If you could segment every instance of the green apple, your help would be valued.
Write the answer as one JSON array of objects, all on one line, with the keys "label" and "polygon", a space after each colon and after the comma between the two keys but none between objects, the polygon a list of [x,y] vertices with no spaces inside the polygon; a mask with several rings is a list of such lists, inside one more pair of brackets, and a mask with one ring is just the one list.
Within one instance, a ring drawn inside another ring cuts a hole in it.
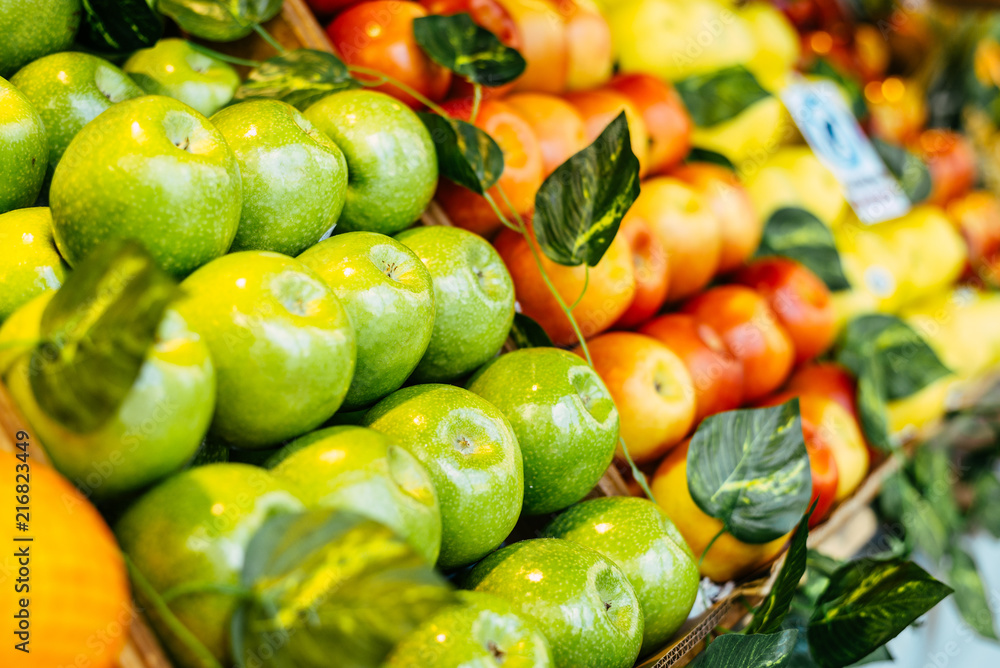
[{"label": "green apple", "polygon": [[58,252],[53,237],[51,212],[45,206],[11,211],[0,215],[0,285],[4,286],[0,292],[0,322],[4,321],[20,306],[45,291],[58,289],[65,279],[68,269]]},{"label": "green apple", "polygon": [[181,285],[186,295],[176,306],[208,343],[218,374],[218,394],[211,435],[240,448],[266,448],[313,430],[333,415],[343,402],[355,369],[355,337],[348,315],[331,289],[310,269],[290,257],[266,251],[247,251],[228,255],[211,262],[189,276]]},{"label": "green apple", "polygon": [[[123,551],[153,588],[161,594],[179,587],[191,587],[197,590],[177,595],[168,601],[169,608],[181,623],[224,665],[231,665],[230,619],[239,602],[237,596],[224,590],[239,587],[247,547],[257,530],[273,515],[304,510],[294,488],[264,470],[244,464],[220,463],[193,468],[173,476],[148,492],[127,510],[115,526],[115,532]],[[207,665],[203,660],[194,660],[188,645],[155,613],[149,618],[172,655],[184,666]]]},{"label": "green apple", "polygon": [[585,666],[589,668],[631,668],[639,654],[643,631],[643,614],[635,593],[625,574],[611,561],[597,552],[570,541],[555,539],[534,539],[515,543],[488,556],[471,570],[465,582],[467,588],[494,594],[509,600],[518,612],[537,621],[546,634],[557,666]]},{"label": "green apple", "polygon": [[512,604],[502,598],[483,592],[467,592],[459,592],[460,604],[449,607],[438,613],[400,642],[384,664],[384,668],[519,668],[551,668],[555,665],[547,642],[534,621],[519,615]]},{"label": "green apple", "polygon": [[57,248],[72,267],[108,238],[132,238],[142,243],[163,268],[176,276],[183,276],[228,250],[236,233],[241,211],[241,181],[237,160],[219,132],[203,116],[174,99],[158,96],[146,96],[117,103],[83,128],[71,142],[54,172],[50,196]]},{"label": "green apple", "polygon": [[221,110],[210,118],[236,156],[242,177],[243,201],[240,224],[231,251],[250,250],[268,250],[295,256],[317,242],[333,227],[344,206],[348,176],[345,158],[336,144],[314,127],[292,106],[280,101],[259,99],[239,103]]},{"label": "green apple", "polygon": [[324,429],[297,439],[282,449],[267,462],[274,475],[288,481],[299,490],[301,498],[306,505],[350,510],[385,525],[407,540],[431,565],[437,561],[441,543],[441,516],[437,496],[427,471],[413,455],[398,446],[386,435],[365,427],[342,426]]},{"label": "green apple", "polygon": [[0,175],[0,213],[32,205],[37,199],[41,190],[48,162],[49,146],[44,124],[37,111],[24,94],[4,79],[0,77]]},{"label": "green apple", "polygon": [[521,454],[513,431],[501,412],[483,399],[461,388],[445,385],[420,385],[399,390],[375,406],[365,418],[367,425],[390,436],[422,462],[432,479],[440,501],[442,520],[442,545],[438,565],[444,569],[456,568],[476,561],[496,548],[510,533],[517,521],[523,500],[523,472]]},{"label": "green apple", "polygon": [[231,101],[240,83],[240,77],[231,66],[224,62],[194,49],[189,42],[176,38],[161,39],[153,47],[136,51],[125,63],[123,69],[148,94],[169,96],[180,101],[206,116],[210,116]]},{"label": "green apple", "polygon": [[501,409],[513,427],[523,456],[525,484],[524,514],[539,514],[557,511],[581,500],[592,490],[612,462],[619,437],[619,416],[612,397],[596,372],[579,357],[567,351],[553,348],[529,348],[502,355],[489,363],[474,376],[467,388]]},{"label": "green apple", "polygon": [[0,326],[0,381],[3,381],[14,364],[23,354],[32,350],[40,337],[40,326],[42,315],[52,297],[56,294],[56,290],[50,290],[38,295],[16,309]]},{"label": "green apple", "polygon": [[357,370],[345,403],[347,410],[368,406],[401,387],[417,365],[427,348],[433,330],[435,310],[432,280],[426,268],[411,250],[392,238],[374,232],[351,232],[331,237],[308,250],[297,258],[318,273],[335,292],[350,315],[358,341]]},{"label": "green apple", "polygon": [[416,221],[432,199],[437,184],[438,170],[436,151],[429,133],[414,111],[391,96],[371,90],[349,90],[329,95],[307,108],[305,115],[318,129],[328,135],[341,149],[346,157],[349,175],[346,204],[337,225],[338,231],[370,231],[391,235],[406,228]]},{"label": "green apple", "polygon": [[413,380],[419,382],[444,382],[454,380],[473,371],[498,353],[509,334],[514,315],[514,290],[512,280],[502,260],[492,246],[480,236],[459,228],[436,226],[412,229],[397,235],[397,239],[414,251],[428,269],[433,279],[436,310],[433,333],[426,352],[414,372]]},{"label": "green apple", "polygon": [[50,171],[54,169],[71,141],[82,128],[113,104],[144,95],[143,91],[121,70],[104,59],[89,54],[76,52],[64,52],[50,55],[28,64],[10,80],[32,103],[42,119],[48,136],[50,150],[49,159]]},{"label": "green apple", "polygon": [[24,65],[45,55],[69,48],[77,32],[83,12],[80,0],[0,0],[0,76],[9,77]]},{"label": "green apple", "polygon": [[[35,431],[55,467],[88,495],[97,499],[106,499],[139,489],[159,480],[183,467],[197,452],[211,420],[216,390],[215,374],[208,348],[175,310],[168,309],[159,325],[156,341],[151,348],[136,380],[115,414],[95,431],[81,435],[65,428],[41,410],[30,384],[30,355],[21,356],[6,377],[12,396]],[[38,322],[32,324],[32,331],[37,331]]]},{"label": "green apple", "polygon": [[545,531],[545,536],[566,539],[598,551],[619,566],[631,582],[642,609],[645,624],[641,652],[643,656],[662,648],[687,619],[697,595],[700,577],[696,561],[689,547],[673,523],[658,505],[646,499],[634,497],[605,497],[585,501],[567,510],[556,518]]}]

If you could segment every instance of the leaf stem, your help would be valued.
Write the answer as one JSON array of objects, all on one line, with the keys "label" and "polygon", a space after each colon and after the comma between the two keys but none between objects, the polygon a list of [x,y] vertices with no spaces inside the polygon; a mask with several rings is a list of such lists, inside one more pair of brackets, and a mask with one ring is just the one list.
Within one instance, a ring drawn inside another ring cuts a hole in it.
[{"label": "leaf stem", "polygon": [[473,106],[469,122],[474,124],[479,112],[483,96],[483,92],[482,85],[478,83],[474,83],[474,91]]},{"label": "leaf stem", "polygon": [[286,50],[283,45],[279,42],[265,29],[259,24],[255,22],[252,25],[253,30],[265,41],[280,54],[285,54]]},{"label": "leaf stem", "polygon": [[590,275],[589,271],[590,267],[586,264],[584,264],[585,272],[585,278],[584,285],[579,295],[570,308],[570,311],[574,311],[580,303],[585,295],[589,284]]},{"label": "leaf stem", "polygon": [[194,50],[216,59],[232,64],[254,68],[259,67],[263,64],[259,61],[239,58],[234,56],[227,55],[195,42],[190,42],[190,46]]},{"label": "leaf stem", "polygon": [[[442,107],[431,100],[411,87],[396,79],[376,69],[361,66],[351,65],[347,65],[350,72],[377,78],[382,81],[374,85],[389,84],[403,91],[417,100],[439,115],[450,118],[450,116]],[[367,83],[362,81],[363,85]]]},{"label": "leaf stem", "polygon": [[709,552],[716,542],[726,531],[726,527],[724,525],[715,536],[711,539],[699,558],[698,565],[699,571],[701,568],[703,563]]}]

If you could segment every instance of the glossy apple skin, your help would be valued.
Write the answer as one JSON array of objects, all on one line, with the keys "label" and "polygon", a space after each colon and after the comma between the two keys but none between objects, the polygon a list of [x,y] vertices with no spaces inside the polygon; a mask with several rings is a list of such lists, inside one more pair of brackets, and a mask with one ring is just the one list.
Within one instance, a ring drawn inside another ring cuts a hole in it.
[{"label": "glossy apple skin", "polygon": [[551,3],[532,0],[495,0],[511,18],[517,27],[520,45],[519,49],[527,64],[525,71],[514,83],[514,90],[550,93],[559,93],[565,90],[569,73],[569,49],[566,25],[556,8]]},{"label": "glossy apple skin", "polygon": [[[414,36],[413,23],[415,19],[425,17],[428,13],[420,4],[393,0],[377,0],[357,4],[338,14],[326,29],[332,45],[347,65],[375,69],[403,83],[434,103],[444,99],[452,82],[452,72],[434,61],[421,49]],[[393,96],[414,109],[423,109],[425,105],[410,94],[389,83],[372,88]]]},{"label": "glossy apple skin", "polygon": [[[692,380],[683,362],[675,353],[655,339],[639,334],[623,332],[611,332],[592,339],[588,344],[594,367],[605,383],[615,401],[621,420],[620,432],[632,458],[637,462],[654,461],[684,439],[693,424],[696,408],[696,397]],[[583,351],[578,347],[573,351],[582,357]],[[618,456],[624,456],[620,448]]]},{"label": "glossy apple skin", "polygon": [[329,286],[309,268],[288,256],[262,251],[248,251],[224,256],[197,271],[181,284],[186,296],[176,306],[207,343],[218,373],[218,395],[211,435],[237,447],[266,448],[314,429],[331,417],[341,405],[353,377],[356,352],[355,336],[348,315]]},{"label": "glossy apple skin", "polygon": [[328,136],[342,151],[347,161],[349,177],[346,202],[338,223],[338,231],[371,231],[391,235],[408,227],[417,220],[432,198],[437,184],[438,168],[436,152],[428,131],[413,111],[397,100],[382,93],[366,90],[351,90],[330,95],[310,106],[303,114],[316,128]]},{"label": "glossy apple skin", "polygon": [[568,90],[585,90],[597,87],[607,82],[611,77],[614,64],[614,57],[611,30],[606,19],[592,0],[558,0],[551,3],[561,15],[565,23],[567,46],[567,77],[566,86]]},{"label": "glossy apple skin", "polygon": [[627,668],[633,666],[641,647],[643,628],[643,615],[633,587],[619,567],[598,552],[568,540],[545,538],[517,542],[490,555],[467,574],[465,588],[494,594],[510,601],[518,612],[537,621],[545,631],[557,666],[586,666],[590,668]]},{"label": "glossy apple skin", "polygon": [[608,87],[620,93],[629,99],[642,116],[649,136],[647,172],[651,175],[662,174],[682,161],[691,148],[692,121],[679,96],[670,84],[652,75],[643,73],[630,73],[617,75],[609,82]]},{"label": "glossy apple skin", "polygon": [[571,105],[557,96],[539,93],[518,93],[503,99],[511,107],[530,125],[538,140],[543,162],[543,173],[546,177],[571,157],[589,144],[586,128],[578,111]]},{"label": "glossy apple skin", "polygon": [[240,77],[229,64],[195,50],[190,43],[181,39],[169,38],[160,40],[153,47],[135,52],[125,63],[123,68],[147,94],[168,96],[179,100],[206,116],[210,116],[231,101],[240,83]]},{"label": "glossy apple skin", "polygon": [[64,50],[70,47],[78,30],[83,12],[80,0],[12,0],[0,5],[0,32],[4,37],[0,44],[0,77],[8,78],[25,65],[48,54]]},{"label": "glossy apple skin", "polygon": [[695,426],[710,415],[739,408],[742,403],[744,371],[742,362],[731,354],[718,334],[707,324],[697,322],[692,316],[684,314],[668,314],[652,320],[641,328],[638,332],[658,340],[682,359],[692,379],[696,397],[696,407]]},{"label": "glossy apple skin", "polygon": [[259,99],[242,102],[225,108],[210,118],[236,156],[242,179],[243,201],[239,226],[230,251],[267,250],[294,256],[313,245],[334,225],[344,206],[348,179],[347,164],[342,152],[327,136],[315,128],[292,106],[280,101]]},{"label": "glossy apple skin", "polygon": [[45,413],[38,404],[30,383],[29,356],[23,355],[6,377],[12,396],[42,442],[55,467],[90,497],[96,499],[110,499],[143,488],[181,469],[196,453],[208,429],[215,401],[216,373],[206,345],[177,311],[169,309],[157,329],[157,340],[151,347],[135,381],[119,407],[109,421],[91,433],[79,434],[64,427]]},{"label": "glossy apple skin", "polygon": [[[627,310],[635,295],[636,283],[630,246],[624,238],[618,234],[599,263],[588,271],[584,266],[570,267],[556,263],[544,256],[531,233],[531,243],[539,255],[541,264],[565,305],[570,306],[579,300],[573,313],[584,337],[594,336],[608,329]],[[577,337],[570,323],[542,277],[528,241],[524,236],[506,228],[497,237],[494,244],[511,274],[522,313],[536,320],[544,329],[557,346],[577,342]]]},{"label": "glossy apple skin", "polygon": [[312,247],[297,258],[316,272],[332,289],[350,316],[357,343],[357,363],[353,381],[344,402],[343,409],[348,411],[369,406],[401,387],[423,357],[431,340],[436,312],[432,277],[418,256],[406,246],[393,238],[371,232],[350,232],[329,238]]},{"label": "glossy apple skin", "polygon": [[721,166],[705,163],[689,163],[672,170],[671,175],[689,184],[699,191],[708,203],[719,225],[721,243],[718,272],[725,273],[739,268],[751,257],[760,245],[765,222],[759,216],[747,191],[733,172]]},{"label": "glossy apple skin", "polygon": [[786,258],[771,257],[757,260],[738,273],[735,280],[752,288],[767,299],[769,305],[792,340],[795,351],[795,363],[799,364],[812,359],[826,351],[832,344],[837,332],[835,307],[828,288],[818,277],[801,264]]},{"label": "glossy apple skin", "polygon": [[[145,96],[118,103],[83,128],[68,147],[53,176],[50,197],[57,248],[71,266],[77,264],[105,239],[133,238],[143,244],[162,268],[179,278],[228,251],[238,227],[242,202],[241,179],[237,160],[219,132],[204,117],[182,103],[167,97]],[[120,163],[129,165],[129,169],[111,169]]]},{"label": "glossy apple skin", "polygon": [[856,400],[856,384],[852,375],[842,366],[834,362],[816,362],[799,367],[786,384],[786,390],[802,393],[820,394],[834,400],[852,416],[857,420],[858,416]]},{"label": "glossy apple skin", "polygon": [[524,479],[521,453],[513,430],[501,411],[478,396],[461,388],[447,385],[418,385],[399,390],[375,406],[365,417],[365,425],[387,435],[412,454],[424,465],[432,480],[440,502],[442,525],[442,542],[438,565],[441,569],[452,569],[475,562],[499,546],[512,530],[520,513],[524,495]]},{"label": "glossy apple skin", "polygon": [[43,122],[49,142],[49,168],[53,171],[73,137],[88,123],[112,105],[122,101],[144,95],[144,91],[120,69],[104,59],[86,53],[64,52],[50,55],[33,62],[18,71],[11,81],[32,103]]},{"label": "glossy apple skin", "polygon": [[383,524],[405,539],[432,565],[437,561],[441,542],[441,519],[439,503],[431,480],[425,468],[409,453],[380,432],[358,426],[339,426],[320,430],[299,438],[285,446],[266,463],[273,474],[298,490],[299,496],[307,506],[350,510]]},{"label": "glossy apple skin", "polygon": [[631,329],[646,322],[661,309],[668,296],[670,275],[667,250],[646,220],[637,215],[626,215],[621,224],[617,235],[626,240],[631,250],[636,282],[636,290],[634,298],[628,308],[615,324],[616,328]]},{"label": "glossy apple skin", "polygon": [[[257,530],[274,514],[299,512],[304,509],[296,491],[267,471],[244,464],[222,463],[193,468],[173,476],[148,492],[129,508],[115,526],[115,534],[123,550],[156,591],[161,594],[177,586],[203,582],[238,588],[248,544]],[[182,624],[224,665],[231,663],[230,619],[239,602],[234,594],[206,592],[181,596],[169,603],[170,609]],[[155,616],[152,621],[172,654],[187,665],[198,665],[190,650]]]},{"label": "glossy apple skin", "polygon": [[33,207],[24,209],[17,209],[0,215],[0,285],[4,286],[0,294],[0,323],[4,322],[20,306],[46,291],[58,289],[64,281],[69,269],[58,254],[53,237],[51,212],[47,207]]},{"label": "glossy apple skin", "polygon": [[792,340],[771,309],[766,299],[748,287],[736,285],[724,285],[706,291],[685,304],[684,312],[693,315],[697,322],[707,324],[719,334],[731,354],[742,362],[744,370],[743,401],[753,401],[763,398],[781,386],[787,378],[793,366],[795,352]]},{"label": "glossy apple skin", "polygon": [[[504,156],[504,170],[496,185],[487,192],[509,221],[515,221],[518,215],[525,216],[534,209],[535,197],[543,179],[543,155],[537,138],[530,124],[505,102],[491,99],[483,102],[473,124],[488,134],[496,141]],[[453,224],[489,238],[504,226],[484,197],[446,179],[442,179],[435,197]],[[442,106],[452,117],[471,122],[472,99],[466,98],[449,102]],[[500,192],[501,188],[506,195],[506,200]]]},{"label": "glossy apple skin", "polygon": [[702,556],[713,539],[723,528],[722,522],[704,513],[691,497],[687,481],[687,455],[690,439],[668,455],[659,466],[651,483],[652,491],[659,504],[683,536],[699,565],[700,574],[720,583],[735,580],[754,572],[777,557],[784,548],[790,535],[783,536],[771,542],[759,545],[744,543],[727,533],[720,535],[706,555]]},{"label": "glossy apple skin", "polygon": [[422,358],[413,373],[412,380],[418,382],[441,382],[457,379],[473,371],[498,353],[508,336],[514,317],[514,286],[504,263],[490,244],[476,234],[457,228],[429,226],[412,229],[398,235],[397,240],[412,251],[426,266],[432,279],[435,309],[432,334]]},{"label": "glossy apple skin", "polygon": [[567,539],[599,552],[618,566],[632,585],[643,612],[644,628],[641,657],[661,649],[688,617],[696,598],[700,578],[694,556],[681,534],[659,506],[645,498],[627,497],[605,497],[582,502],[560,514],[545,530],[546,537]]},{"label": "glossy apple skin", "polygon": [[5,176],[0,182],[0,213],[32,205],[37,199],[42,187],[49,154],[49,146],[44,124],[38,113],[25,95],[4,79],[0,78],[0,172]]},{"label": "glossy apple skin", "polygon": [[460,604],[449,607],[435,615],[397,645],[384,664],[385,668],[433,668],[451,666],[463,666],[468,668],[494,666],[500,660],[505,668],[551,668],[555,666],[548,643],[535,621],[518,613],[514,606],[503,598],[483,592],[464,591],[458,593]]},{"label": "glossy apple skin", "polygon": [[467,388],[499,408],[514,429],[523,457],[525,483],[524,514],[541,514],[557,511],[581,500],[593,489],[611,463],[618,443],[619,419],[612,397],[596,372],[578,357],[566,351],[553,348],[530,348],[507,353],[490,362],[473,377]]},{"label": "glossy apple skin", "polygon": [[689,185],[677,179],[665,177],[657,177],[645,181],[639,196],[629,213],[644,218],[668,252],[669,282],[668,301],[676,301],[690,296],[702,290],[716,274],[722,245],[719,224],[701,193]]}]

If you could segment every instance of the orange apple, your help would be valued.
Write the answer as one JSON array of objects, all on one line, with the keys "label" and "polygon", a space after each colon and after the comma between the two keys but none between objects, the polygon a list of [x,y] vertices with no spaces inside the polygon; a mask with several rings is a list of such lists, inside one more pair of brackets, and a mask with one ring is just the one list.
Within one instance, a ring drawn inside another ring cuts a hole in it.
[{"label": "orange apple", "polygon": [[532,128],[538,140],[543,160],[543,173],[546,177],[567,160],[589,144],[587,132],[582,118],[575,108],[560,97],[543,93],[517,93],[504,99]]},{"label": "orange apple", "polygon": [[646,125],[649,138],[647,173],[651,175],[661,174],[680,163],[690,150],[693,125],[688,113],[675,89],[668,83],[652,75],[643,73],[630,73],[617,75],[607,86],[627,97],[639,111]]},{"label": "orange apple", "polygon": [[640,174],[644,172],[648,154],[648,136],[644,120],[636,107],[624,96],[610,89],[598,89],[590,91],[581,91],[565,94],[564,99],[576,108],[583,118],[589,143],[594,141],[612,121],[624,111],[629,128],[632,149],[640,164]]},{"label": "orange apple", "polygon": [[644,323],[658,312],[667,299],[669,276],[667,253],[659,238],[653,233],[650,224],[636,214],[626,214],[617,234],[627,241],[631,249],[636,281],[636,292],[630,306],[616,323],[617,328],[628,329]]},{"label": "orange apple", "polygon": [[513,90],[554,93],[565,91],[569,72],[569,47],[566,23],[553,6],[544,0],[494,0],[505,9],[517,26],[521,44],[520,51],[526,62],[526,70],[516,82]]}]

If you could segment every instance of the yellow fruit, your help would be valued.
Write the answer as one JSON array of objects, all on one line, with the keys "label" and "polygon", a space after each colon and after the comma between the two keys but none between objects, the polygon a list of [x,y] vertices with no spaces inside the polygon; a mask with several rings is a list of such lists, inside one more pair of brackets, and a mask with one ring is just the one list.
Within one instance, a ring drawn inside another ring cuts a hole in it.
[{"label": "yellow fruit", "polygon": [[40,336],[39,329],[42,313],[56,291],[52,290],[40,294],[18,308],[0,327],[0,380],[4,377],[18,357],[22,354],[29,351]]},{"label": "yellow fruit", "polygon": [[[0,597],[0,616],[7,626],[4,641],[0,647],[0,665],[7,667],[40,668],[83,666],[90,668],[115,668],[134,615],[126,571],[120,551],[111,532],[98,512],[65,478],[32,457],[27,458],[28,482],[15,478],[16,473],[25,471],[24,463],[8,452],[0,452],[0,492],[10,512],[11,529],[5,537],[0,560],[4,592]],[[19,494],[27,494],[29,507],[26,532],[14,532],[14,501]],[[14,647],[25,638],[11,634],[19,626],[27,628],[30,653],[25,654]],[[27,619],[23,622],[16,617],[27,609]],[[14,537],[34,539],[29,542],[13,542]],[[14,556],[23,550],[27,550],[26,556]],[[38,447],[34,442],[28,451]]]},{"label": "yellow fruit", "polygon": [[[847,205],[839,183],[831,172],[819,161],[807,146],[789,146],[778,149],[755,169],[744,169],[746,187],[759,214],[765,220],[777,210],[783,207],[797,207],[809,211],[831,227],[842,214]],[[695,139],[695,145],[702,145]]]},{"label": "yellow fruit", "polygon": [[921,335],[934,350],[943,363],[961,379],[971,379],[986,373],[1000,361],[1000,297],[993,293],[979,292],[969,288],[962,288],[957,290],[943,292],[923,300],[903,310],[900,315]]},{"label": "yellow fruit", "polygon": [[942,417],[948,409],[950,396],[958,381],[955,376],[947,376],[936,381],[909,397],[888,403],[889,430],[891,434],[897,435],[905,432],[914,435]]},{"label": "yellow fruit", "polygon": [[755,41],[755,54],[745,65],[753,73],[764,88],[774,91],[780,90],[786,82],[788,74],[794,67],[800,56],[799,36],[794,27],[782,12],[769,3],[758,0],[747,5],[739,12],[739,16],[744,19]]},{"label": "yellow fruit", "polygon": [[762,99],[746,108],[743,112],[728,120],[710,127],[695,127],[692,136],[692,145],[722,154],[735,164],[743,180],[758,170],[792,133],[790,117],[779,99],[773,96]]}]

